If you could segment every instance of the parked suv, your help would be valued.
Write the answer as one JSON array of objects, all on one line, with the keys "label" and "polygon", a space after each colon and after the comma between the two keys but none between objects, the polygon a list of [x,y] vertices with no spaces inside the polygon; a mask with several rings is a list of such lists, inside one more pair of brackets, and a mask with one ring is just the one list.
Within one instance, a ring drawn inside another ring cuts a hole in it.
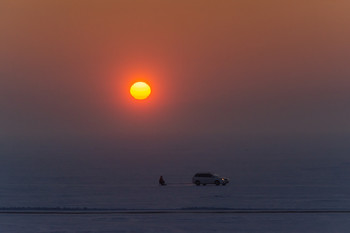
[{"label": "parked suv", "polygon": [[219,184],[225,185],[230,182],[228,178],[221,177],[218,175],[207,172],[208,173],[196,173],[193,177],[191,182],[197,185],[204,184],[202,185],[210,184],[221,185]]}]

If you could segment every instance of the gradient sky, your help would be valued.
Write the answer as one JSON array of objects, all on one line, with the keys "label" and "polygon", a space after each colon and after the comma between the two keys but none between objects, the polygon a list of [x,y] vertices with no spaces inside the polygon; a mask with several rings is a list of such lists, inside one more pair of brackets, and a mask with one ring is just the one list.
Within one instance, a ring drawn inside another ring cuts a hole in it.
[{"label": "gradient sky", "polygon": [[[124,172],[131,167],[141,167],[147,164],[171,164],[182,166],[190,161],[199,165],[194,169],[209,168],[213,161],[220,160],[233,165],[236,159],[245,158],[252,162],[268,157],[288,159],[297,158],[323,158],[347,160],[350,152],[350,2],[346,0],[332,0],[284,1],[276,0],[254,1],[243,0],[221,1],[69,1],[3,0],[0,4],[0,146],[1,160],[6,168],[1,174],[9,177],[19,170],[27,174],[48,167],[59,175],[61,169],[78,166],[105,168],[111,164],[125,164]],[[129,85],[138,78],[147,80],[152,87],[152,96],[142,103],[133,101],[128,94]]]}]

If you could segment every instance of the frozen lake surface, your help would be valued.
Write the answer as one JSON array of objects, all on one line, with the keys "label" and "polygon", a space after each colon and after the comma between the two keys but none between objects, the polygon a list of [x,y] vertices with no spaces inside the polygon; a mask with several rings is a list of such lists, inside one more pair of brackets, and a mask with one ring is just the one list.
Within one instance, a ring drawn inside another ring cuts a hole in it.
[{"label": "frozen lake surface", "polygon": [[101,215],[5,215],[0,217],[1,232],[34,232],[38,233],[51,232],[99,232],[103,233],[112,232],[277,232],[347,232],[350,226],[349,215],[339,214],[235,214],[137,214],[127,215],[123,214]]},{"label": "frozen lake surface", "polygon": [[1,232],[11,233],[68,232],[319,232],[346,232],[350,227],[350,190],[348,186],[330,185],[245,185],[232,183],[226,186],[215,186],[210,185],[198,187],[188,183],[174,183],[163,187],[153,184],[71,184],[57,182],[56,184],[8,184],[1,187],[1,205],[0,226]]},{"label": "frozen lake surface", "polygon": [[[201,165],[189,165],[185,167],[170,165],[166,167],[151,166],[137,169],[131,166],[117,168],[115,163],[111,163],[111,169],[105,166],[87,167],[82,166],[76,169],[57,171],[44,165],[35,170],[24,167],[16,170],[16,167],[4,168],[0,177],[0,233],[21,233],[112,232],[254,232],[298,233],[303,232],[327,233],[331,232],[344,233],[350,229],[350,163],[346,160],[325,161],[318,160],[303,161],[277,162],[273,160],[265,162],[244,162],[210,164],[214,170],[232,179],[227,186],[208,185],[199,187],[189,183],[194,172],[200,170]],[[158,186],[157,182],[160,174],[164,175],[168,186]]]}]

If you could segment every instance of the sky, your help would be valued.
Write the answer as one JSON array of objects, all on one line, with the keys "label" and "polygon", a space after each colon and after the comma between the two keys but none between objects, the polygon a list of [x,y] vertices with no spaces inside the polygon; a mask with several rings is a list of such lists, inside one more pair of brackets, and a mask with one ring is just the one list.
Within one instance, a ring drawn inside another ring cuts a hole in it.
[{"label": "sky", "polygon": [[[0,4],[0,159],[4,167],[1,175],[10,181],[17,172],[29,176],[37,172],[54,176],[69,173],[84,175],[101,171],[109,174],[132,173],[132,169],[155,169],[167,165],[174,169],[195,164],[187,170],[221,168],[227,172],[242,159],[249,165],[265,160],[272,164],[298,159],[317,161],[324,159],[336,161],[348,161],[350,132],[350,17],[350,3],[346,0],[334,0],[283,1],[277,0],[253,1],[242,0],[222,1],[193,0],[189,1],[126,1],[85,1],[3,0]],[[146,80],[152,88],[152,95],[146,101],[134,101],[129,94],[129,86],[136,80]]]}]

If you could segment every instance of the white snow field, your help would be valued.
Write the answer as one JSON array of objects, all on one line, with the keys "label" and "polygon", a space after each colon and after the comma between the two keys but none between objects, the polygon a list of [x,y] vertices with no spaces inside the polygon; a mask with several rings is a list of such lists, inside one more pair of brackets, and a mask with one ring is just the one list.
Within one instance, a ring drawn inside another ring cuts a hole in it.
[{"label": "white snow field", "polygon": [[171,184],[162,187],[154,184],[148,185],[137,184],[111,185],[103,184],[99,185],[55,184],[2,185],[1,190],[1,197],[0,232],[8,233],[81,232],[216,232],[321,232],[347,232],[350,227],[350,191],[347,187],[314,185],[239,185],[232,183],[226,186],[217,186],[213,185],[199,186],[184,184]]},{"label": "white snow field", "polygon": [[[142,169],[116,169],[106,170],[87,168],[85,174],[80,167],[76,173],[67,171],[61,172],[40,169],[34,170],[3,170],[0,179],[0,233],[58,233],[79,232],[83,233],[132,232],[194,232],[210,232],[283,233],[348,233],[350,228],[350,164],[347,160],[325,161],[319,159],[307,163],[302,162],[273,164],[272,162],[262,163],[224,163],[213,170],[231,179],[227,186],[206,185],[196,186],[190,183],[194,173],[200,170],[199,166],[194,168],[189,166],[185,167],[170,165],[161,171],[156,166]],[[159,175],[163,175],[168,185],[162,186],[157,185]]]}]

